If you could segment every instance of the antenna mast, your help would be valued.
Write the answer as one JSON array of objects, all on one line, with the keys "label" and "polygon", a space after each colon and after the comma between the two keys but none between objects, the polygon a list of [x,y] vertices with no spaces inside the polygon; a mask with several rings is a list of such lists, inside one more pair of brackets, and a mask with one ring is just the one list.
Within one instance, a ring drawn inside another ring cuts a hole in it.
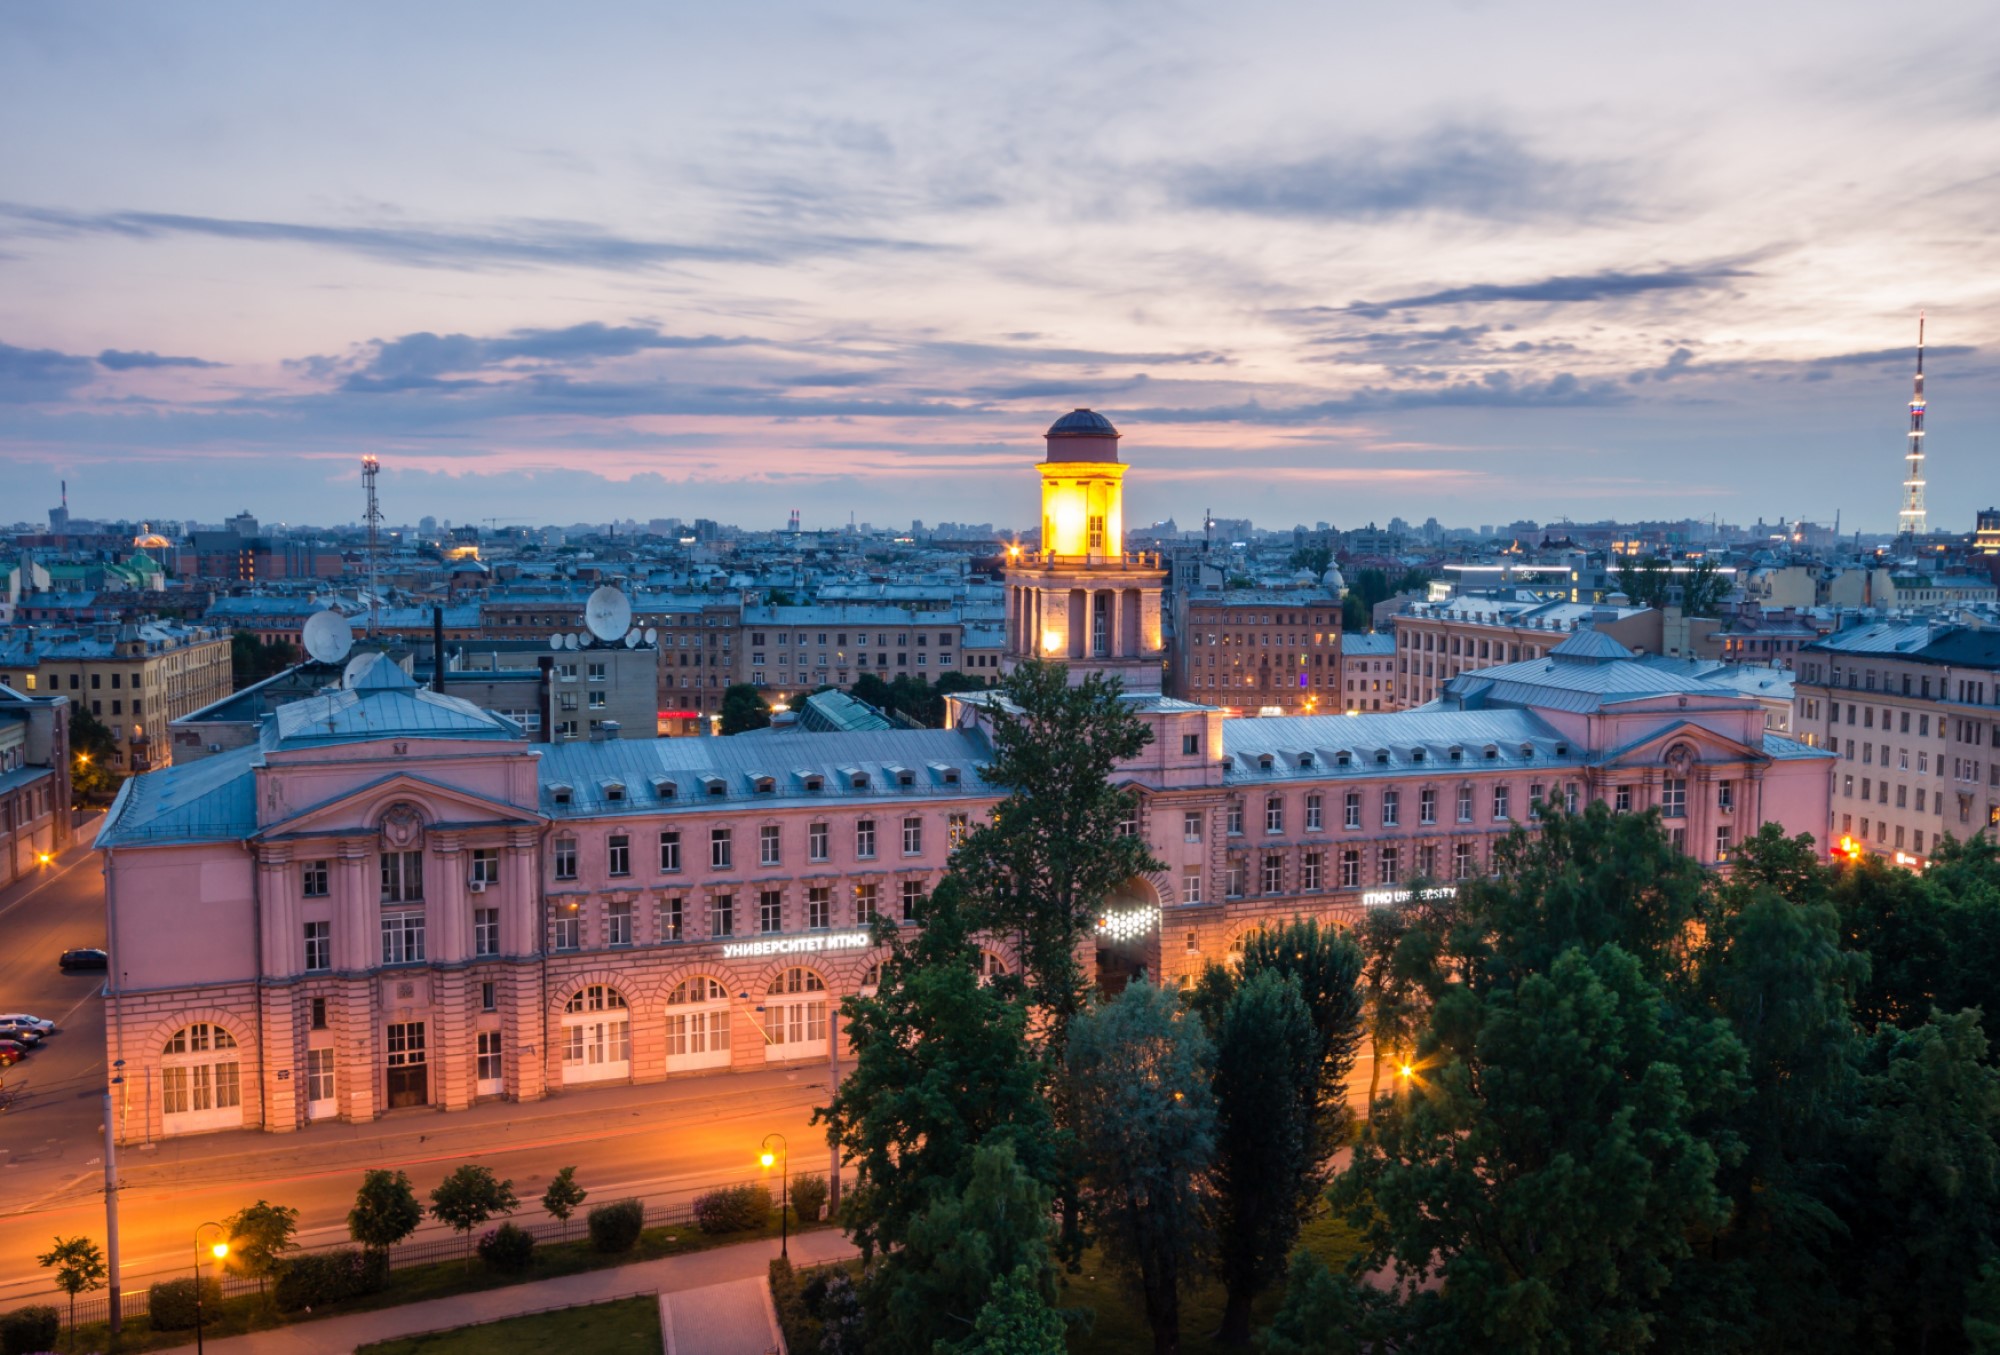
[{"label": "antenna mast", "polygon": [[379,599],[377,578],[378,543],[381,518],[377,496],[378,458],[371,454],[362,458],[363,477],[366,494],[366,514],[369,597],[369,633],[372,638],[376,634]]},{"label": "antenna mast", "polygon": [[1924,315],[1920,310],[1917,361],[1913,395],[1909,404],[1910,422],[1906,458],[1908,470],[1904,485],[1903,503],[1899,516],[1900,534],[1911,537],[1928,535],[1924,470],[1924,432],[1923,423],[1925,408],[1923,361],[1924,337]]}]

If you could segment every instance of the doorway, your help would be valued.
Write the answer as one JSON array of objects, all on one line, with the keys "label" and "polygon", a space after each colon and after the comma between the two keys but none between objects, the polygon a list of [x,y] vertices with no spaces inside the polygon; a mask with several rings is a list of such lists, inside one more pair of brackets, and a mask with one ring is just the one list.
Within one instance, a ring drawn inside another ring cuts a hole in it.
[{"label": "doorway", "polygon": [[387,1108],[394,1109],[423,1106],[429,1104],[425,1024],[421,1022],[390,1023],[387,1030]]}]

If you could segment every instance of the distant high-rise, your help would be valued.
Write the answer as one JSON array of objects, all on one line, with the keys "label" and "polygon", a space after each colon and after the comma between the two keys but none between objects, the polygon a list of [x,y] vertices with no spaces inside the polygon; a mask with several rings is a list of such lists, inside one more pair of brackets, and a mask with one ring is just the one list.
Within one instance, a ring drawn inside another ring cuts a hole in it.
[{"label": "distant high-rise", "polygon": [[1913,395],[1909,404],[1910,421],[1906,456],[1907,470],[1899,519],[1899,530],[1903,535],[1920,536],[1928,533],[1924,474],[1924,432],[1923,423],[1925,408],[1923,363],[1924,317],[1920,311],[1917,360]]}]

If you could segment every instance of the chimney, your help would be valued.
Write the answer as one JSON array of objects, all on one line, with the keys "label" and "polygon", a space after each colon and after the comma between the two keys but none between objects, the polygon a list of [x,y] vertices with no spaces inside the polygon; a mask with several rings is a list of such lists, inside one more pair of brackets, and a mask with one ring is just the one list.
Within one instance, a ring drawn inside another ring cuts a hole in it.
[{"label": "chimney", "polygon": [[442,694],[446,691],[445,671],[446,659],[444,648],[444,629],[441,605],[433,605],[434,674],[432,687],[435,692]]}]

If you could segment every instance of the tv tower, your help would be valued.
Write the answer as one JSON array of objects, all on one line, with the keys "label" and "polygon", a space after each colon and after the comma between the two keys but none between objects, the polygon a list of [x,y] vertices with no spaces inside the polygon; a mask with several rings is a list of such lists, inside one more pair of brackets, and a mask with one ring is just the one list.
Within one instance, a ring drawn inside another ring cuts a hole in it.
[{"label": "tv tower", "polygon": [[366,494],[366,517],[369,595],[369,633],[371,637],[376,633],[379,595],[377,588],[377,571],[378,541],[381,518],[377,497],[378,458],[371,454],[362,458],[362,471]]},{"label": "tv tower", "polygon": [[1925,406],[1923,364],[1924,316],[1920,311],[1917,362],[1913,395],[1909,403],[1910,421],[1906,459],[1908,468],[1899,520],[1899,533],[1913,537],[1927,535],[1927,519],[1924,470],[1924,432],[1923,423]]}]

